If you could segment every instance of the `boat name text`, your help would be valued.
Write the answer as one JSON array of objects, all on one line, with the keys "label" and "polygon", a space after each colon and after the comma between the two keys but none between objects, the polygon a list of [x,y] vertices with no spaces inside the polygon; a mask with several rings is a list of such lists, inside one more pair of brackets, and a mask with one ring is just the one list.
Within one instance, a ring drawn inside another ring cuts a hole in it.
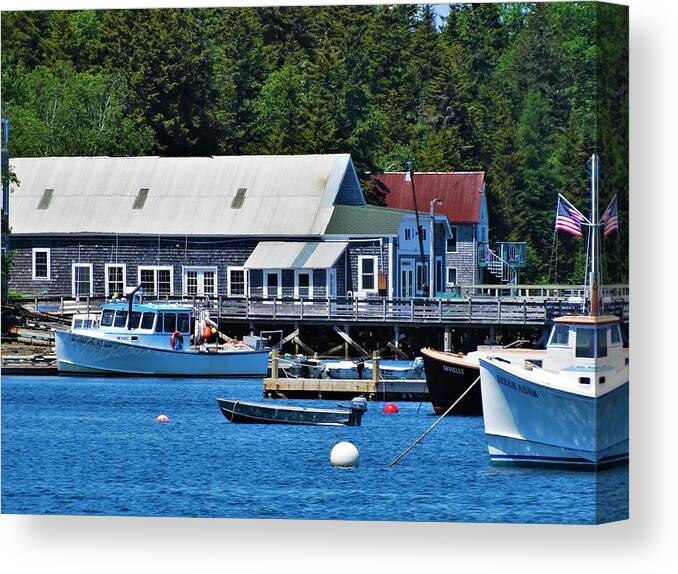
[{"label": "boat name text", "polygon": [[521,393],[534,398],[538,398],[538,393],[534,390],[530,388],[524,386],[504,376],[500,375],[497,378],[497,382],[501,385],[505,386]]}]

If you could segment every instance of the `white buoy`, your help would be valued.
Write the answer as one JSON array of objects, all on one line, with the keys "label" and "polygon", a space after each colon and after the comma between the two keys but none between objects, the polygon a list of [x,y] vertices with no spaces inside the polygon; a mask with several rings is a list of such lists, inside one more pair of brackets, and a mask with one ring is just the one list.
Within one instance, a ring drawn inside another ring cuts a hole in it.
[{"label": "white buoy", "polygon": [[336,444],[332,449],[330,455],[330,461],[333,466],[338,467],[356,467],[359,465],[360,457],[358,449],[351,443],[343,441]]}]

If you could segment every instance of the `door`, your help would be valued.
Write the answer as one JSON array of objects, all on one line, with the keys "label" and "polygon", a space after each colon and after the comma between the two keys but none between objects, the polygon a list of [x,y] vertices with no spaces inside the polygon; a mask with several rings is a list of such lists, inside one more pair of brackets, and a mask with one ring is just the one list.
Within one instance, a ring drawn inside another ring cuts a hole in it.
[{"label": "door", "polygon": [[414,261],[407,259],[409,260],[403,260],[401,264],[400,297],[404,299],[412,298],[414,295],[414,276],[415,270]]}]

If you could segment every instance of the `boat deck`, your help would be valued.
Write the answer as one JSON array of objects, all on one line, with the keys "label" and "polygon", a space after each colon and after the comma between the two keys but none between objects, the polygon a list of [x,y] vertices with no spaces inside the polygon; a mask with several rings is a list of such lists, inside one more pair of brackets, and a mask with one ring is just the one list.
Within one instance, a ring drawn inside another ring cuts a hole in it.
[{"label": "boat deck", "polygon": [[263,393],[265,398],[296,399],[351,399],[360,395],[372,401],[428,401],[428,391],[425,380],[381,380],[376,383],[370,379],[323,379],[301,378],[265,378],[263,382]]}]

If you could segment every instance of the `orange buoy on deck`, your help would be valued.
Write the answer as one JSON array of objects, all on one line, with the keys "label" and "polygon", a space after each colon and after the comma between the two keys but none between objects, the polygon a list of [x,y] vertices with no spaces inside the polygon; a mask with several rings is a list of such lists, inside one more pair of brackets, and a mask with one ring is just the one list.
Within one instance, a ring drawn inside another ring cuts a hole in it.
[{"label": "orange buoy on deck", "polygon": [[396,404],[392,403],[387,403],[384,407],[383,412],[389,414],[394,414],[399,412],[398,406]]}]

